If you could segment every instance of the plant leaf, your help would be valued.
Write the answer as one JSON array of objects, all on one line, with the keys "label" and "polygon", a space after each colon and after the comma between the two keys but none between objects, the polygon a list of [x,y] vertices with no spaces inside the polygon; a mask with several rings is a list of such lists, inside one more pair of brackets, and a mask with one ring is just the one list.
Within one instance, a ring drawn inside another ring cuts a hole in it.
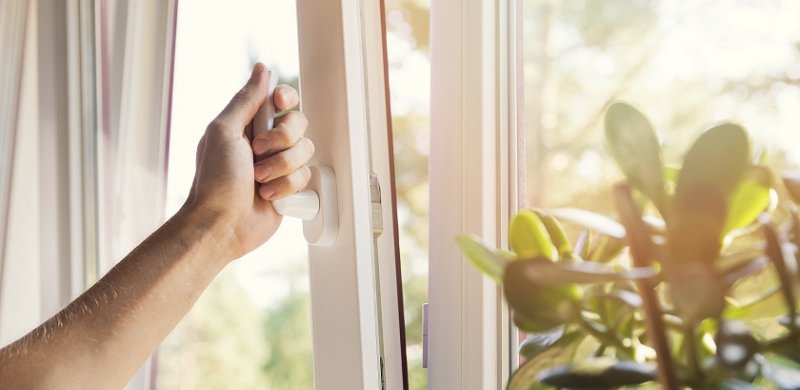
[{"label": "plant leaf", "polygon": [[786,302],[790,319],[794,322],[796,318],[796,301],[793,289],[793,277],[788,268],[783,254],[783,250],[778,238],[777,233],[771,223],[765,221],[762,225],[763,230],[767,244],[766,249],[767,257],[771,260],[778,275],[782,293]]},{"label": "plant leaf", "polygon": [[[516,323],[522,328],[532,331],[542,331],[567,322],[573,318],[576,312],[575,303],[582,299],[582,289],[575,284],[543,284],[531,278],[530,265],[535,264],[545,264],[554,265],[553,261],[543,258],[527,260],[520,260],[509,263],[505,270],[503,280],[503,291],[509,305],[514,311]],[[533,269],[534,275],[537,270]]]},{"label": "plant leaf", "polygon": [[519,348],[520,355],[528,360],[533,359],[539,354],[545,351],[563,337],[565,328],[564,326],[560,326],[548,331],[535,333],[529,333],[526,338],[521,344]]},{"label": "plant leaf", "polygon": [[537,211],[536,213],[544,225],[552,242],[556,249],[560,259],[573,259],[573,248],[560,222],[552,216],[542,211]]},{"label": "plant leaf", "polygon": [[757,357],[762,367],[762,374],[774,384],[781,389],[795,389],[800,381],[800,365],[790,360],[774,354],[767,354],[762,356]]},{"label": "plant leaf", "polygon": [[610,299],[621,303],[632,308],[641,308],[643,303],[640,295],[631,291],[626,290],[617,288],[610,291],[598,293],[596,296],[599,298]]},{"label": "plant leaf", "polygon": [[568,362],[572,357],[578,347],[586,336],[581,332],[575,331],[566,334],[555,342],[542,351],[534,358],[521,365],[513,374],[509,380],[506,390],[527,390],[545,388],[550,388],[542,386],[538,379],[538,374],[547,367]]},{"label": "plant leaf", "polygon": [[625,103],[615,102],[608,108],[605,118],[605,131],[606,143],[609,151],[632,186],[647,196],[659,209],[663,210],[665,194],[663,170],[661,158],[661,149],[655,133],[650,123],[644,115],[633,107]]},{"label": "plant leaf", "polygon": [[627,246],[626,240],[608,236],[602,236],[597,240],[598,242],[585,259],[590,260],[595,262],[606,263],[618,257]]},{"label": "plant leaf", "polygon": [[592,243],[591,233],[588,229],[583,229],[578,237],[574,248],[574,252],[579,258],[586,259],[588,258]]},{"label": "plant leaf", "polygon": [[680,261],[713,261],[718,255],[729,202],[731,193],[739,183],[749,163],[749,142],[745,130],[738,125],[722,124],[703,133],[695,142],[687,153],[676,186],[673,209],[675,222],[670,229],[669,240],[673,255]]},{"label": "plant leaf", "polygon": [[650,267],[642,267],[626,269],[622,269],[598,263],[588,262],[571,262],[567,261],[551,262],[544,259],[521,260],[519,265],[515,266],[514,272],[517,272],[529,282],[544,286],[556,287],[568,284],[584,284],[653,279],[659,275],[657,269]]},{"label": "plant leaf", "polygon": [[748,171],[745,179],[741,180],[731,195],[728,206],[728,210],[725,224],[722,231],[723,237],[729,233],[738,229],[743,228],[753,223],[761,213],[769,207],[771,200],[771,172],[767,169],[763,167],[751,167]]},{"label": "plant leaf", "polygon": [[762,388],[754,385],[750,383],[744,381],[740,379],[732,378],[724,378],[717,386],[717,390],[763,390]]},{"label": "plant leaf", "polygon": [[557,208],[555,209],[549,209],[545,212],[561,221],[566,222],[584,227],[601,234],[619,239],[625,239],[625,228],[618,222],[605,216],[585,210],[572,208]]},{"label": "plant leaf", "polygon": [[509,260],[495,250],[483,244],[479,238],[475,236],[465,235],[459,235],[455,240],[463,252],[476,268],[499,283],[502,282],[503,271]]},{"label": "plant leaf", "polygon": [[543,382],[561,388],[582,388],[586,387],[597,388],[606,388],[642,384],[656,379],[656,371],[654,366],[633,361],[618,360],[608,357],[601,357],[550,369],[540,374],[539,379]]},{"label": "plant leaf", "polygon": [[726,198],[733,190],[739,182],[749,163],[749,141],[746,131],[741,127],[734,124],[726,123],[714,127],[703,133],[694,143],[686,155],[676,186],[676,204],[680,208],[679,212],[693,209],[698,204],[696,199],[702,190],[712,187]]},{"label": "plant leaf", "polygon": [[511,249],[517,254],[519,258],[527,258],[544,257],[548,259],[554,259],[556,251],[552,243],[545,226],[538,216],[533,211],[523,210],[515,215],[510,222],[509,233],[509,240]]},{"label": "plant leaf", "polygon": [[752,320],[767,318],[773,318],[785,314],[785,302],[782,295],[780,285],[769,290],[751,301],[741,305],[727,308],[724,313],[724,317],[729,319]]},{"label": "plant leaf", "polygon": [[787,190],[794,202],[796,204],[800,203],[800,173],[794,172],[784,174],[783,179],[784,184]]},{"label": "plant leaf", "polygon": [[748,262],[740,264],[739,266],[728,269],[722,273],[723,284],[728,287],[732,286],[739,281],[747,277],[752,276],[767,268],[770,260],[765,256],[755,258]]},{"label": "plant leaf", "polygon": [[716,262],[716,267],[722,274],[727,273],[746,265],[755,260],[765,255],[764,250],[764,246],[754,245],[740,251],[723,255]]},{"label": "plant leaf", "polygon": [[681,167],[676,165],[666,165],[663,170],[663,174],[666,182],[674,184],[676,183],[679,175]]},{"label": "plant leaf", "polygon": [[683,261],[668,268],[664,263],[664,273],[668,286],[669,293],[676,310],[682,317],[690,323],[698,322],[708,318],[715,318],[725,309],[725,299],[726,287],[723,282],[713,264],[705,262],[694,261],[690,262]]}]

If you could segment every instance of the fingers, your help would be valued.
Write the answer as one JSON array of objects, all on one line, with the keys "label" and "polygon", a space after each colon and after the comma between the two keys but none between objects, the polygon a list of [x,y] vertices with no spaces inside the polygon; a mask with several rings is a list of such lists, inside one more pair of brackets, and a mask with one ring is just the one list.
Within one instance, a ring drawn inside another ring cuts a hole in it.
[{"label": "fingers", "polygon": [[280,85],[275,88],[273,99],[273,102],[275,106],[277,112],[282,112],[291,110],[295,108],[299,102],[299,97],[297,91],[292,87],[288,85]]},{"label": "fingers", "polygon": [[221,130],[233,131],[241,133],[250,122],[260,106],[266,98],[268,93],[269,73],[266,69],[265,65],[261,63],[256,63],[253,68],[250,78],[243,88],[236,94],[225,108],[212,123],[212,126],[221,128]]},{"label": "fingers", "polygon": [[258,161],[254,166],[255,180],[260,183],[266,183],[270,181],[290,174],[305,165],[311,158],[314,152],[314,144],[307,138],[301,138],[295,145],[288,149]]},{"label": "fingers", "polygon": [[293,194],[305,188],[309,181],[311,176],[311,173],[308,167],[303,166],[297,170],[285,176],[276,179],[261,185],[258,191],[263,200],[275,200],[283,198]]},{"label": "fingers", "polygon": [[252,143],[253,152],[257,159],[277,153],[290,148],[298,142],[304,135],[308,125],[305,115],[300,112],[293,111],[286,114],[278,119],[278,123],[273,130],[257,133]]}]

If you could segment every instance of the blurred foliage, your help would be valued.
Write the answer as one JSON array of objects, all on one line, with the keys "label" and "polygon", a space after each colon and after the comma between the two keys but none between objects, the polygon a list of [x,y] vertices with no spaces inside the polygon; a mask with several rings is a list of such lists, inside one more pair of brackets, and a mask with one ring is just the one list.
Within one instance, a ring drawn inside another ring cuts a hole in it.
[{"label": "blurred foliage", "polygon": [[[298,292],[294,286],[284,299],[278,301],[272,306],[263,309],[253,304],[235,276],[233,270],[229,268],[218,276],[159,349],[158,354],[157,387],[163,389],[264,389],[313,388],[310,329],[310,306],[307,292]],[[303,271],[294,269],[286,272],[295,273]]]},{"label": "blurred foliage", "polygon": [[385,0],[385,10],[387,14],[389,32],[403,37],[409,40],[409,44],[417,50],[425,54],[429,54],[430,42],[430,7],[429,0]]},{"label": "blurred foliage", "polygon": [[310,307],[308,292],[299,292],[296,286],[290,290],[285,299],[269,310],[264,322],[265,341],[269,352],[263,367],[270,388],[279,389],[297,388],[309,389],[313,387],[312,375],[313,369],[312,352],[312,339],[307,336],[311,334]]},{"label": "blurred foliage", "polygon": [[800,102],[800,54],[798,47],[800,36],[787,13],[800,12],[800,3],[789,0],[766,2],[723,1],[589,0],[524,0],[524,26],[523,30],[525,97],[527,204],[541,206],[574,206],[608,213],[614,210],[608,185],[621,176],[603,150],[602,114],[611,101],[621,99],[645,107],[662,144],[666,161],[677,161],[690,142],[710,121],[731,120],[749,128],[756,150],[770,145],[770,166],[779,170],[790,160],[800,162],[800,155],[789,152],[800,148],[800,137],[795,130],[800,126],[800,116],[795,108]]},{"label": "blurred foliage", "polygon": [[[411,390],[427,389],[427,369],[422,368],[422,320],[421,316],[422,304],[427,302],[428,224],[428,165],[429,115],[428,107],[417,107],[408,103],[409,97],[398,93],[390,81],[391,95],[393,109],[392,122],[399,226],[406,328],[406,344],[408,357],[409,383]],[[385,5],[387,33],[390,80],[403,76],[419,84],[418,88],[427,88],[421,79],[414,77],[429,77],[429,75],[416,73],[407,55],[403,55],[403,49],[418,54],[428,63],[430,53],[429,0],[386,0]],[[402,106],[411,106],[410,110],[397,110]],[[423,71],[429,73],[429,68]]]},{"label": "blurred foliage", "polygon": [[266,338],[263,313],[247,299],[241,299],[246,293],[239,285],[230,272],[223,272],[208,288],[184,319],[162,345],[158,352],[157,387],[163,389],[197,389],[264,388],[266,377],[261,368],[266,356],[266,351],[258,341]]}]

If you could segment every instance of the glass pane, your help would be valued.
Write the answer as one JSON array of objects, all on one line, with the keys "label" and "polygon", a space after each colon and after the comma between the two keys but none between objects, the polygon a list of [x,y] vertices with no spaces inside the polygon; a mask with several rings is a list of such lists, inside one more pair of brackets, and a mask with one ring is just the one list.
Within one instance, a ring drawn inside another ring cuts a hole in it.
[{"label": "glass pane", "polygon": [[[275,236],[259,249],[229,265],[215,280],[191,311],[166,340],[159,350],[157,361],[157,386],[162,389],[236,389],[313,388],[313,381],[307,253],[300,220],[286,218]],[[252,63],[262,61],[281,76],[279,82],[298,86],[298,47],[295,2],[268,0],[239,0],[222,2],[203,0],[181,2],[179,7],[170,150],[167,212],[172,213],[180,207],[187,196],[194,172],[195,146],[207,125],[248,78]]]},{"label": "glass pane", "polygon": [[397,211],[402,269],[409,383],[409,389],[427,389],[427,370],[422,367],[422,304],[428,300],[428,185],[430,76],[429,2],[424,0],[386,0],[387,42],[394,150],[395,174],[397,197]]}]

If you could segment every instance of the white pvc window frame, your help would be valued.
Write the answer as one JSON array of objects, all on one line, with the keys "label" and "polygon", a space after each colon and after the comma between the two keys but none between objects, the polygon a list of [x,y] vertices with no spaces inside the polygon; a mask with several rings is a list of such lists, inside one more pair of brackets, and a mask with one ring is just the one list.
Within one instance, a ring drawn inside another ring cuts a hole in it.
[{"label": "white pvc window frame", "polygon": [[[404,357],[400,337],[403,327],[399,319],[402,308],[398,295],[396,267],[396,224],[395,220],[386,94],[385,53],[382,38],[382,11],[380,2],[360,0],[334,0],[326,1],[300,0],[297,4],[299,21],[301,105],[311,124],[306,135],[318,145],[312,165],[329,165],[336,171],[339,206],[339,235],[332,246],[309,247],[309,262],[315,389],[402,389],[406,387],[403,371]],[[373,235],[373,218],[370,175],[375,174],[381,183],[382,234],[375,239]]]},{"label": "white pvc window frame", "polygon": [[518,9],[515,0],[440,0],[431,3],[432,70],[430,192],[429,321],[427,353],[430,389],[503,389],[517,361],[515,328],[510,325],[508,310],[499,287],[472,267],[454,243],[454,238],[461,233],[477,234],[488,244],[503,247],[507,242],[508,218],[518,209],[517,148],[517,93],[518,89],[516,20]]}]

